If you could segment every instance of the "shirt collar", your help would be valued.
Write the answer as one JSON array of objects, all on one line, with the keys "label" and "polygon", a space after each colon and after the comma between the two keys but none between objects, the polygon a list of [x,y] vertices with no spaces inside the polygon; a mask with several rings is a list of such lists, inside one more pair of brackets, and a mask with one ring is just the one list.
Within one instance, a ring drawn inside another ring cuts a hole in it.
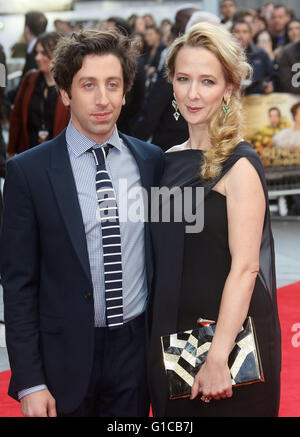
[{"label": "shirt collar", "polygon": [[86,152],[93,147],[96,148],[100,147],[105,144],[109,143],[120,151],[121,151],[124,146],[121,141],[117,130],[116,125],[113,132],[111,136],[103,143],[97,143],[84,135],[76,129],[70,119],[70,121],[67,127],[66,134],[66,141],[68,145],[76,157],[77,157]]}]

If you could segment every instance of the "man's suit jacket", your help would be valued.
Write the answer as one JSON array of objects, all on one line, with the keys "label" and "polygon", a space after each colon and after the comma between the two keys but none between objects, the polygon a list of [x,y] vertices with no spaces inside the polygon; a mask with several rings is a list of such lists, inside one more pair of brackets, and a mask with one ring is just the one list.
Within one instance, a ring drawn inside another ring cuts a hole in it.
[{"label": "man's suit jacket", "polygon": [[[65,138],[65,129],[57,138],[27,151],[8,161],[6,181],[4,191],[4,206],[0,255],[1,271],[4,294],[5,319],[8,351],[12,373],[9,390],[9,394],[15,399],[19,390],[45,383],[56,400],[57,408],[62,412],[70,412],[76,409],[82,400],[87,390],[93,359],[94,325],[93,288],[90,270],[84,226]],[[142,184],[147,190],[158,185],[163,166],[163,154],[159,148],[127,136],[120,134],[135,158],[140,171]],[[152,275],[152,255],[149,228],[145,223],[145,248],[148,286],[150,291]]]},{"label": "man's suit jacket", "polygon": [[26,53],[25,61],[22,73],[22,79],[28,71],[32,69],[36,69],[38,68],[33,51]]}]

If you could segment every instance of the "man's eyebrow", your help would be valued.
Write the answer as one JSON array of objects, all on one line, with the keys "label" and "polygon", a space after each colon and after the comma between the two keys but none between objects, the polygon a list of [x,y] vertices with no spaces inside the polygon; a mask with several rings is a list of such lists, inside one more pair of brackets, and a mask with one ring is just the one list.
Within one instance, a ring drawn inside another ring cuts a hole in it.
[{"label": "man's eyebrow", "polygon": [[[97,78],[92,76],[84,76],[79,79],[79,82],[82,82],[88,80],[94,81],[98,79]],[[112,76],[110,77],[109,77],[105,80],[116,80],[121,81],[122,79],[121,77],[117,76]]]},{"label": "man's eyebrow", "polygon": [[79,82],[82,82],[88,80],[95,80],[95,77],[89,76],[83,76],[85,77],[81,77],[79,80]]}]

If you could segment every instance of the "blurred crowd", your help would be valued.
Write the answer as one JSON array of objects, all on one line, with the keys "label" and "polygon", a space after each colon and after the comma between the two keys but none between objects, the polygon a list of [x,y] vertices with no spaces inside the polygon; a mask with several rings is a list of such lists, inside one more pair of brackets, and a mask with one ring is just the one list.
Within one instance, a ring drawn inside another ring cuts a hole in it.
[{"label": "blurred crowd", "polygon": [[[177,12],[173,21],[167,18],[158,23],[150,13],[142,16],[134,14],[129,17],[113,16],[92,26],[98,29],[116,29],[122,34],[129,35],[138,46],[137,69],[134,84],[131,90],[126,96],[126,102],[118,122],[118,127],[120,131],[144,140],[148,140],[164,149],[185,141],[188,136],[187,125],[181,116],[177,122],[173,116],[174,110],[172,106],[173,94],[171,84],[167,81],[164,69],[164,62],[169,46],[175,38],[182,34],[191,26],[199,22],[206,21],[225,27],[233,33],[243,47],[254,72],[253,77],[244,81],[243,90],[244,95],[279,92],[300,93],[300,76],[298,84],[295,66],[300,59],[300,21],[293,10],[288,9],[284,4],[280,5],[268,2],[260,9],[239,10],[234,0],[222,0],[220,4],[219,16],[191,7],[184,7]],[[25,63],[20,82],[17,87],[8,91],[1,87],[0,105],[1,126],[5,125],[9,128],[8,144],[5,144],[1,133],[1,176],[5,177],[5,160],[10,157],[57,135],[69,122],[69,113],[63,106],[57,92],[51,72],[51,60],[56,43],[61,35],[67,36],[80,30],[82,25],[71,23],[58,19],[54,21],[55,31],[47,32],[48,22],[46,16],[37,10],[26,14],[22,41],[17,41],[11,49],[10,57],[24,57]],[[1,63],[5,64],[5,53],[0,49]]]}]

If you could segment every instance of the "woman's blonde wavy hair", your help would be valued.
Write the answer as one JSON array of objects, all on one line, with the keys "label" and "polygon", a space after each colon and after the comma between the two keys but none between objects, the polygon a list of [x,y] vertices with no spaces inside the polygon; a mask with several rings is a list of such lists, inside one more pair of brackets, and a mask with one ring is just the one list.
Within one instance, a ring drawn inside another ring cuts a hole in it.
[{"label": "woman's blonde wavy hair", "polygon": [[241,102],[241,84],[244,79],[252,76],[252,68],[248,63],[244,51],[240,45],[231,34],[220,26],[204,22],[194,25],[190,29],[186,34],[176,39],[171,46],[166,61],[168,78],[172,83],[175,73],[175,64],[177,55],[180,49],[184,47],[194,47],[205,48],[214,54],[222,65],[225,78],[227,85],[232,85],[232,92],[230,100],[230,111],[225,115],[222,104],[211,118],[208,124],[208,130],[212,147],[204,153],[204,161],[201,170],[201,175],[203,179],[215,179],[220,173],[222,168],[222,164],[228,157],[236,146],[241,140],[242,123]]}]

